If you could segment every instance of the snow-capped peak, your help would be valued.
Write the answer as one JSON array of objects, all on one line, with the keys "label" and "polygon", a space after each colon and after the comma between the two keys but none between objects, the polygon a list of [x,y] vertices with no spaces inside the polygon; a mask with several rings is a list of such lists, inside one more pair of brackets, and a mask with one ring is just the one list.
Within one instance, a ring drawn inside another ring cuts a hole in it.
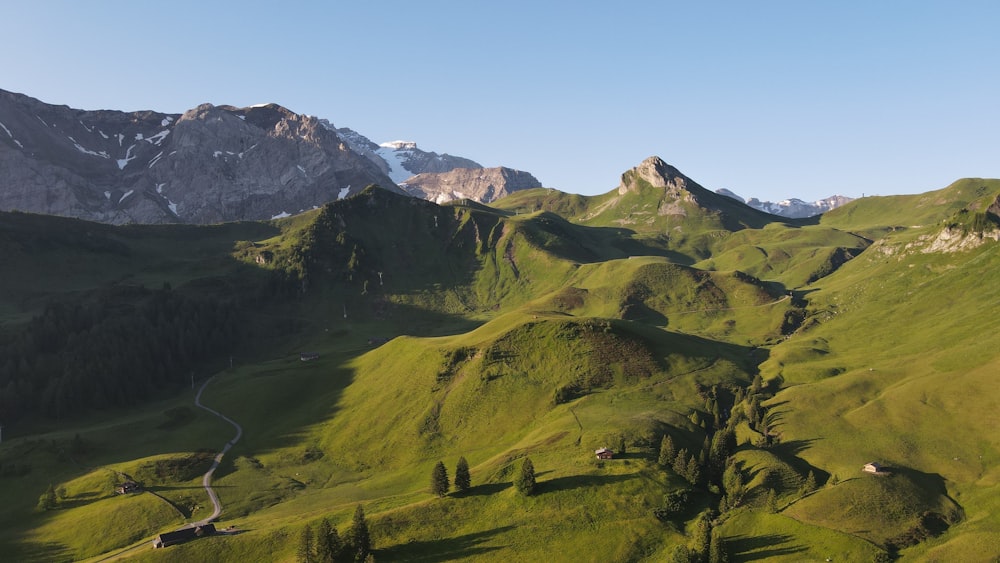
[{"label": "snow-capped peak", "polygon": [[396,150],[413,150],[417,149],[417,143],[412,141],[398,140],[394,141],[386,142],[380,144],[379,146],[385,148],[390,148]]}]

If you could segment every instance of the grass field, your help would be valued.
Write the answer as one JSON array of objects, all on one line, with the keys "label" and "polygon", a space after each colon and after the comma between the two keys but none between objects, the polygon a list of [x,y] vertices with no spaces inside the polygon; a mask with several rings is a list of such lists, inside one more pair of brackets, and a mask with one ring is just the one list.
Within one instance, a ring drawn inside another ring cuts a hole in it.
[{"label": "grass field", "polygon": [[[358,504],[365,506],[379,561],[450,561],[455,560],[670,561],[679,546],[696,546],[701,512],[714,509],[713,528],[733,561],[870,561],[892,552],[904,560],[987,561],[998,552],[1000,467],[997,321],[999,246],[969,230],[961,209],[984,210],[1000,190],[995,181],[968,180],[924,196],[866,198],[811,225],[763,221],[757,214],[727,216],[731,208],[687,208],[688,222],[656,213],[675,205],[650,187],[588,199],[540,189],[517,194],[494,209],[476,205],[437,206],[373,192],[274,223],[197,227],[113,227],[19,215],[3,216],[0,240],[18,274],[0,280],[0,333],[14,334],[51,299],[73,302],[113,283],[138,283],[206,296],[238,295],[246,312],[246,340],[196,371],[197,382],[214,375],[202,401],[243,425],[244,433],[216,471],[214,485],[225,509],[217,525],[239,531],[155,551],[145,544],[122,555],[141,561],[294,561],[302,528],[329,517],[343,535]],[[232,426],[193,406],[193,390],[184,389],[136,406],[53,419],[34,414],[6,426],[0,450],[0,553],[14,561],[97,560],[208,515],[212,508],[199,480],[208,459],[232,438]],[[713,430],[733,419],[735,442],[723,486],[705,481],[693,487],[673,466],[656,463],[664,434],[689,453],[706,452]],[[437,499],[429,491],[431,469],[440,459],[452,474],[459,456],[470,461],[473,489]],[[521,496],[512,484],[524,458],[531,458],[538,475],[537,495]],[[654,516],[670,492],[692,490],[687,506],[667,519]],[[118,497],[111,492],[124,473],[144,482],[149,492]],[[860,467],[871,460],[891,467],[889,476],[863,475]],[[54,510],[37,507],[50,484],[56,495]],[[596,461],[595,448],[620,450],[614,460]],[[957,248],[954,237],[985,243]],[[299,361],[304,351],[319,353],[317,360]],[[30,243],[38,228],[53,233]]]}]

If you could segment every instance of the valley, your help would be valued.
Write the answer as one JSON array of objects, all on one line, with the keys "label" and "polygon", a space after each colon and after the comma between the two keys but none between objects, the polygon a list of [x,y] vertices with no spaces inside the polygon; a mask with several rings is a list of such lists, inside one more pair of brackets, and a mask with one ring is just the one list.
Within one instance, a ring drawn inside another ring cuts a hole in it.
[{"label": "valley", "polygon": [[[790,219],[769,215],[707,190],[654,156],[623,174],[618,190],[589,198],[542,188],[522,189],[487,205],[463,199],[436,204],[372,186],[302,214],[265,221],[206,225],[112,225],[21,213],[0,213],[0,246],[7,262],[0,284],[0,421],[4,425],[0,454],[0,554],[17,561],[107,560],[118,555],[136,561],[299,561],[304,534],[328,518],[345,539],[358,506],[364,507],[376,561],[528,560],[585,561],[987,561],[1000,552],[997,368],[1000,180],[966,179],[928,195],[861,198],[816,218]],[[216,527],[237,530],[155,550],[148,543],[158,534],[215,518]],[[430,490],[432,470],[440,460],[453,478],[459,457],[468,460],[472,487],[439,497]],[[136,478],[149,493],[114,495],[114,487],[122,474]],[[526,459],[538,478],[533,494],[522,494],[516,485]],[[223,507],[218,515],[201,481],[220,452],[211,484]],[[873,460],[888,470],[876,475],[861,470]],[[615,451],[612,459],[596,459],[601,447]]]}]

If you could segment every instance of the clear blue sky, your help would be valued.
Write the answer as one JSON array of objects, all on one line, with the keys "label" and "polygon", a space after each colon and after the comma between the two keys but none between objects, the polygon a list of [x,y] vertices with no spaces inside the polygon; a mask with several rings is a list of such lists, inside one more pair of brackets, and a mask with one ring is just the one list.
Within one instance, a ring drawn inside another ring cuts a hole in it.
[{"label": "clear blue sky", "polygon": [[814,199],[831,195],[914,193],[940,188],[963,176],[1000,178],[1000,2],[844,1],[621,2],[461,1],[188,2],[33,0],[5,3],[2,16],[5,52],[0,61],[0,88],[83,109],[153,110],[179,113],[204,102],[242,106],[269,101],[355,129],[377,142],[414,139],[423,149],[469,157],[487,166],[503,165],[532,172],[547,186],[574,193],[595,194],[614,189],[621,173],[652,154],[660,156],[708,188],[728,188],[746,197]]}]

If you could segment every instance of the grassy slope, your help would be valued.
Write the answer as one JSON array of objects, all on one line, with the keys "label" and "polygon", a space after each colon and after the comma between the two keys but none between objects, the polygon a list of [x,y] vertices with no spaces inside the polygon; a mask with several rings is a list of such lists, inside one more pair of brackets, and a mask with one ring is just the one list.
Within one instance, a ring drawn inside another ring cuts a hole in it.
[{"label": "grassy slope", "polygon": [[[246,434],[216,474],[225,509],[222,524],[237,523],[248,533],[205,540],[159,552],[135,551],[137,559],[230,560],[257,558],[292,561],[300,526],[330,515],[343,531],[357,502],[367,506],[381,560],[509,559],[512,552],[581,561],[611,552],[619,560],[661,559],[673,544],[685,542],[682,522],[665,526],[649,515],[666,491],[682,486],[681,479],[651,463],[657,439],[666,429],[694,450],[704,436],[691,412],[704,407],[697,385],[747,384],[757,363],[750,347],[776,343],[791,302],[781,300],[781,287],[798,287],[825,266],[834,249],[863,249],[868,243],[847,232],[884,232],[868,210],[816,227],[688,233],[682,244],[617,227],[582,229],[548,213],[508,216],[462,205],[407,214],[391,203],[341,203],[347,241],[364,243],[352,280],[341,276],[349,255],[334,252],[311,264],[307,296],[261,313],[295,319],[298,330],[270,343],[269,358],[220,375],[205,394],[206,402],[244,424]],[[886,244],[901,247],[931,232],[911,229],[898,232],[803,291],[809,316],[799,333],[774,347],[763,373],[788,387],[772,401],[771,418],[783,439],[781,447],[762,451],[746,444],[756,435],[743,424],[739,461],[754,475],[747,507],[729,514],[720,527],[736,559],[870,559],[878,542],[906,528],[916,511],[965,509],[963,520],[944,535],[903,553],[931,558],[972,560],[995,549],[997,446],[987,429],[995,427],[996,398],[990,390],[996,367],[992,308],[998,297],[990,284],[967,285],[996,271],[996,246],[957,255],[886,254]],[[57,446],[21,439],[3,443],[0,462],[23,456],[35,467],[27,476],[0,479],[9,506],[4,512],[4,552],[43,557],[84,557],[175,524],[183,517],[142,496],[126,499],[107,497],[107,468],[132,471],[157,458],[222,446],[233,430],[203,413],[172,419],[164,414],[190,400],[181,398],[115,420],[80,420],[42,437]],[[260,241],[236,253],[249,262],[264,248],[281,260],[302,246],[321,211],[279,223],[287,234],[273,239],[274,228],[233,232],[216,240],[227,252],[239,238]],[[475,487],[471,494],[438,500],[426,493],[430,468],[440,458],[452,469],[459,454],[470,459]],[[204,513],[206,500],[192,482],[162,483],[161,491],[193,519]],[[85,536],[86,522],[109,522],[124,500],[141,508],[104,546]],[[513,470],[527,454],[540,472],[541,495],[525,500],[510,488]],[[738,273],[702,271],[654,257],[619,260],[641,250],[658,256],[709,253],[703,267],[749,271],[765,282]],[[66,510],[31,514],[31,508],[49,481],[67,488]],[[861,464],[876,458],[906,470],[892,481],[853,480]],[[131,258],[114,271],[157,280],[172,262]],[[802,499],[795,492],[808,468],[842,480]],[[892,523],[873,533],[872,513],[857,511],[859,501],[879,495]],[[598,466],[590,452],[615,443],[623,435],[631,446],[626,458]],[[768,472],[779,476],[779,515],[759,510]],[[591,202],[544,193],[552,208],[580,217]],[[90,448],[77,466],[58,454],[78,431]],[[350,218],[367,212],[395,226],[389,230]],[[372,350],[367,338],[410,334]],[[224,273],[190,261],[189,275]],[[317,362],[298,362],[298,350],[321,351]],[[757,246],[767,252],[744,268],[747,252]],[[554,400],[556,390],[575,385],[567,403]],[[916,496],[920,502],[895,506],[895,500]],[[876,494],[863,487],[887,486]]]},{"label": "grassy slope", "polygon": [[[875,209],[861,208],[835,220],[869,228],[874,217],[890,208],[898,210],[890,220],[907,224],[930,223],[927,227],[897,230],[838,271],[810,287],[811,318],[805,323],[808,328],[778,347],[762,368],[767,377],[781,377],[789,388],[776,397],[774,411],[785,439],[810,444],[800,455],[815,466],[842,479],[858,477],[861,465],[874,459],[901,469],[896,485],[911,477],[911,493],[889,496],[917,498],[932,492],[920,507],[944,513],[955,510],[952,499],[964,506],[964,520],[947,535],[912,549],[915,555],[933,553],[935,558],[975,560],[1000,548],[981,531],[995,525],[1000,443],[995,437],[1000,403],[992,390],[1000,363],[995,308],[1000,302],[1000,289],[989,281],[1000,266],[1000,251],[995,243],[956,253],[926,252],[951,212],[966,206],[973,207],[995,198],[998,182],[969,181],[923,196],[916,196],[915,215],[903,217],[899,200],[889,207],[877,200]],[[887,514],[891,501],[862,508],[864,495],[843,484],[815,495],[818,511],[805,507],[794,513],[800,518],[844,531],[872,530],[862,534],[878,541],[913,524],[912,512]],[[936,216],[925,208],[930,202],[941,209]]]}]

